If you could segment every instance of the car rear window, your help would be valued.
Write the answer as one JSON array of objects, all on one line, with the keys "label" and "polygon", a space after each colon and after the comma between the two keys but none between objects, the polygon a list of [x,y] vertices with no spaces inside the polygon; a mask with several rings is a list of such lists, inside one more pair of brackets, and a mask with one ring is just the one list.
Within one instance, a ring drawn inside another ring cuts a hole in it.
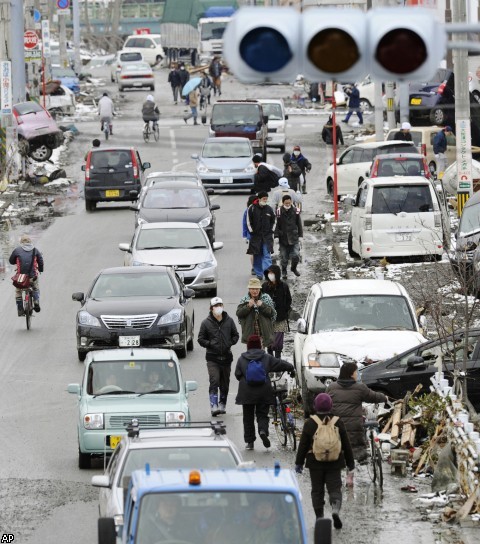
[{"label": "car rear window", "polygon": [[130,150],[106,150],[104,151],[98,151],[91,154],[90,166],[93,170],[112,169],[119,171],[129,170],[133,168],[132,158]]},{"label": "car rear window", "polygon": [[143,59],[142,54],[139,52],[128,52],[124,53],[120,53],[120,60],[123,62],[127,62],[142,61]]},{"label": "car rear window", "polygon": [[430,187],[428,184],[409,185],[396,185],[380,186],[374,185],[373,189],[372,204],[372,214],[397,214],[401,212],[410,213],[429,212],[433,211],[433,204]]},{"label": "car rear window", "polygon": [[177,189],[171,188],[163,188],[150,190],[146,194],[143,204],[144,208],[165,209],[198,208],[203,208],[207,206],[207,203],[203,191],[198,188]]},{"label": "car rear window", "polygon": [[395,176],[425,176],[426,174],[423,160],[419,158],[394,158],[390,159],[383,159],[379,162],[378,173],[378,177]]},{"label": "car rear window", "polygon": [[31,101],[33,102],[28,102],[17,104],[14,107],[14,108],[18,115],[25,115],[30,113],[43,112],[44,110],[38,103]]}]

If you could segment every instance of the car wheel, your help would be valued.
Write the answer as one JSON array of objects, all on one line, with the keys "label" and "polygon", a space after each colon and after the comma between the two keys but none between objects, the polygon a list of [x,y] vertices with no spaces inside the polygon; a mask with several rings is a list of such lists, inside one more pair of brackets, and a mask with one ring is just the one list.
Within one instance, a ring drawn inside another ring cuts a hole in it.
[{"label": "car wheel", "polygon": [[155,86],[153,84],[151,87],[150,85],[150,90],[153,91],[155,90]]},{"label": "car wheel", "polygon": [[82,453],[79,449],[78,464],[79,469],[90,469],[91,467],[91,458],[90,454],[88,454]]},{"label": "car wheel", "polygon": [[49,112],[54,119],[57,119],[58,116],[63,114],[64,113],[61,108],[54,108],[50,110],[49,111]]},{"label": "car wheel", "polygon": [[358,181],[358,187],[360,187],[360,186],[364,180],[364,178],[360,177]]},{"label": "car wheel", "polygon": [[187,355],[188,346],[187,345],[187,327],[185,323],[185,332],[184,336],[183,345],[180,349],[177,350],[178,357],[181,359],[185,358]]},{"label": "car wheel", "polygon": [[355,259],[360,257],[353,249],[353,237],[352,232],[350,229],[348,236],[347,246],[348,248],[348,252],[350,256],[351,257]]},{"label": "car wheel", "polygon": [[430,115],[430,122],[435,125],[445,125],[446,123],[446,116],[445,112],[442,108],[436,107],[431,110]]},{"label": "car wheel", "polygon": [[194,349],[194,316],[192,316],[191,334],[190,338],[187,343],[187,350],[189,351],[193,351]]},{"label": "car wheel", "polygon": [[86,199],[85,202],[86,211],[91,212],[95,211],[96,207],[96,201]]},{"label": "car wheel", "polygon": [[83,351],[77,350],[78,359],[80,362],[84,362],[86,358],[87,352]]},{"label": "car wheel", "polygon": [[38,162],[42,162],[47,160],[51,157],[52,153],[52,149],[50,148],[44,144],[32,150],[30,150],[29,156],[34,160]]},{"label": "car wheel", "polygon": [[216,297],[218,293],[218,289],[216,286],[215,288],[210,290],[209,294],[210,298]]},{"label": "car wheel", "polygon": [[107,518],[99,518],[97,527],[98,531],[98,542],[109,543],[116,542],[116,530],[114,518],[109,517]]},{"label": "car wheel", "polygon": [[372,109],[372,105],[370,104],[369,100],[365,98],[361,98],[360,101],[360,108],[362,112]]}]

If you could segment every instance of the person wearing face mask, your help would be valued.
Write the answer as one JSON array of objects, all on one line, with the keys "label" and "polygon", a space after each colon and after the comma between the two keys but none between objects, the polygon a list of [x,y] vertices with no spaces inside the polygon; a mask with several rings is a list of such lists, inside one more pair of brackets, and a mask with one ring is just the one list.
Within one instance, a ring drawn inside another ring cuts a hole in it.
[{"label": "person wearing face mask", "polygon": [[231,349],[239,340],[239,334],[233,320],[224,309],[223,302],[220,297],[213,297],[210,302],[210,311],[208,316],[201,324],[198,336],[198,343],[206,349],[206,357],[209,380],[209,395],[211,410],[211,415],[215,417],[226,412],[226,407],[229,388],[231,368],[233,357]]},{"label": "person wearing face mask", "polygon": [[288,262],[291,261],[291,270],[297,277],[301,275],[297,269],[300,259],[300,244],[303,237],[303,225],[299,209],[293,205],[290,195],[285,195],[282,199],[282,206],[276,211],[277,219],[274,237],[278,238],[280,250],[282,279],[287,279],[287,270]]},{"label": "person wearing face mask", "polygon": [[180,90],[182,90],[185,85],[189,80],[190,76],[189,72],[185,69],[185,66],[182,62],[179,66],[179,71],[178,69],[180,81]]},{"label": "person wearing face mask", "polygon": [[301,190],[302,194],[306,194],[306,173],[310,172],[312,167],[311,163],[308,160],[302,153],[299,144],[293,147],[293,151],[290,158],[292,163],[298,165],[302,173],[300,180]]},{"label": "person wearing face mask", "polygon": [[273,253],[273,229],[275,222],[275,213],[272,208],[268,205],[268,193],[265,191],[260,191],[257,198],[247,210],[247,228],[250,234],[250,238],[248,248],[246,253],[253,256],[253,265],[255,273],[258,279],[262,281],[264,276],[264,271],[271,266],[272,262],[271,254]]},{"label": "person wearing face mask", "polygon": [[299,209],[301,209],[302,199],[301,193],[297,192],[290,188],[287,178],[281,177],[278,181],[278,187],[274,188],[270,193],[269,202],[272,207],[276,212],[281,205],[283,196],[290,195],[293,202]]}]

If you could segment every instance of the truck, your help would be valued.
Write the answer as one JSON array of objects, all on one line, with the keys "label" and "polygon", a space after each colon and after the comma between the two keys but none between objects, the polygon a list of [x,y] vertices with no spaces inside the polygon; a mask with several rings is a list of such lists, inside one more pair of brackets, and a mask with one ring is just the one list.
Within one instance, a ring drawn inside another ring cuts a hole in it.
[{"label": "truck", "polygon": [[[292,470],[280,468],[279,464],[270,469],[259,469],[241,466],[235,469],[175,470],[151,469],[147,462],[145,468],[133,471],[125,498],[124,523],[118,540],[123,544],[146,544],[163,542],[189,544],[209,542],[227,542],[231,544],[244,544],[252,534],[258,539],[259,534],[264,534],[267,543],[286,544],[307,544],[308,540],[306,523],[302,508],[302,499],[297,480]],[[98,518],[98,544],[115,544],[117,540],[114,518]],[[320,518],[316,521],[314,544],[331,544],[331,520]]]},{"label": "truck", "polygon": [[197,65],[199,60],[208,61],[215,55],[221,55],[223,48],[223,33],[232,15],[238,7],[238,0],[166,0],[162,19],[160,25],[161,43],[169,62],[178,61],[180,57],[188,55],[193,66]]}]

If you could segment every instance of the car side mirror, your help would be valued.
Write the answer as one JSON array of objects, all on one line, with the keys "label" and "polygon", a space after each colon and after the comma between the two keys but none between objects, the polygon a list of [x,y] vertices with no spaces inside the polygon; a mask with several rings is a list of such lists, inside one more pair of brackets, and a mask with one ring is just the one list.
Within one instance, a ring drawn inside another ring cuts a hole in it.
[{"label": "car side mirror", "polygon": [[222,249],[224,246],[223,242],[214,242],[212,246],[213,251],[216,251]]},{"label": "car side mirror", "polygon": [[84,293],[82,292],[76,292],[72,294],[72,300],[78,301],[79,302],[83,302],[84,300]]},{"label": "car side mirror", "polygon": [[210,206],[210,210],[213,211],[218,210],[220,209],[220,205],[218,204],[214,204]]},{"label": "car side mirror", "polygon": [[300,317],[297,321],[297,332],[304,334],[306,333],[307,327],[305,319],[301,318]]},{"label": "car side mirror", "polygon": [[196,153],[192,154],[191,153],[191,158],[197,160],[199,159],[199,155]]},{"label": "car side mirror", "polygon": [[76,383],[70,383],[72,384],[68,384],[67,389],[68,393],[80,395],[80,384]]},{"label": "car side mirror", "polygon": [[86,171],[86,165],[82,165],[81,168],[82,171]]},{"label": "car side mirror", "polygon": [[149,162],[144,162],[142,165],[143,170],[145,170],[149,168],[151,168],[151,163]]},{"label": "car side mirror", "polygon": [[266,115],[264,115],[262,119],[263,119],[263,123],[266,124],[268,123],[268,116]]},{"label": "car side mirror", "polygon": [[185,288],[183,291],[185,298],[192,298],[195,296],[195,292],[193,289],[189,288]]},{"label": "car side mirror", "polygon": [[417,368],[415,369],[421,368],[426,366],[426,364],[422,356],[411,356],[407,361],[407,367],[413,369]]},{"label": "car side mirror", "polygon": [[120,251],[131,252],[130,248],[130,244],[128,243],[119,243],[118,247]]},{"label": "car side mirror", "polygon": [[111,488],[109,476],[107,475],[96,475],[91,477],[91,485],[95,487],[107,488]]},{"label": "car side mirror", "polygon": [[192,391],[196,391],[198,387],[198,385],[196,381],[186,381],[185,384],[185,388],[186,392]]}]

